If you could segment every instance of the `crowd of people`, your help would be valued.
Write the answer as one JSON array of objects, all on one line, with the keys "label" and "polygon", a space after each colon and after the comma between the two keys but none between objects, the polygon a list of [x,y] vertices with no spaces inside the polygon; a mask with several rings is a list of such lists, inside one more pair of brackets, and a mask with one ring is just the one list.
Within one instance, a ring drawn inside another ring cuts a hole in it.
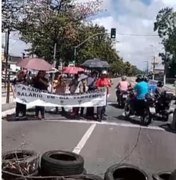
[{"label": "crowd of people", "polygon": [[[87,92],[92,91],[98,88],[102,87],[106,87],[107,89],[107,94],[109,94],[109,89],[111,86],[111,81],[106,70],[104,70],[100,73],[93,71],[88,74],[81,72],[73,75],[71,79],[67,78],[62,74],[60,73],[56,73],[54,79],[49,77],[45,71],[39,71],[37,75],[32,77],[30,72],[24,71],[19,71],[16,78],[13,83],[13,85],[15,85],[19,83],[22,84],[31,86],[40,90],[50,91],[51,92],[55,94],[62,95],[66,94],[67,93],[73,94],[77,93],[81,94]],[[96,119],[100,121],[104,118],[105,110],[105,106],[103,107],[99,107],[98,106],[96,115],[95,117],[94,107],[89,107],[85,109],[84,107],[74,107],[70,113],[70,117],[77,118],[81,116],[85,116],[88,119]],[[25,118],[26,116],[26,105],[17,102],[16,105],[16,118]],[[35,117],[38,119],[45,119],[45,107],[41,106],[36,106],[35,109]],[[63,106],[61,109],[61,114],[66,114],[66,111]],[[56,112],[60,111],[59,110],[56,106]]]},{"label": "crowd of people", "polygon": [[[73,75],[71,78],[67,78],[61,73],[56,73],[54,79],[49,77],[45,71],[39,71],[36,76],[31,76],[31,74],[24,71],[18,72],[17,77],[13,83],[14,85],[18,83],[22,84],[29,85],[40,90],[48,91],[58,95],[71,94],[73,95],[78,93],[80,94],[92,91],[102,87],[107,87],[107,98],[110,93],[110,88],[112,84],[111,80],[108,76],[108,71],[104,70],[99,73],[95,71],[90,72],[92,73],[86,74],[85,72],[81,72]],[[132,108],[134,107],[140,102],[145,100],[146,96],[152,92],[156,94],[160,94],[165,91],[165,89],[162,82],[159,81],[156,88],[154,89],[149,86],[147,77],[142,76],[138,76],[136,80],[136,84],[133,86],[126,76],[122,76],[121,81],[117,82],[117,89],[116,93],[117,97],[117,102],[119,102],[120,95],[125,92],[132,90],[135,94],[134,98],[132,98],[130,103]],[[61,107],[61,115],[68,115],[73,118],[78,118],[83,116],[87,119],[96,119],[97,121],[101,121],[105,118],[105,114],[106,106],[101,107],[97,107],[97,110],[93,107],[86,107],[88,108],[80,107],[73,107],[71,112],[67,112],[64,107]],[[19,118],[20,114],[22,114],[22,118],[25,118],[26,114],[26,105],[20,103],[16,103],[16,118]],[[45,107],[41,106],[35,106],[35,117],[38,119],[45,119]],[[57,114],[59,111],[58,107],[54,108]]]}]

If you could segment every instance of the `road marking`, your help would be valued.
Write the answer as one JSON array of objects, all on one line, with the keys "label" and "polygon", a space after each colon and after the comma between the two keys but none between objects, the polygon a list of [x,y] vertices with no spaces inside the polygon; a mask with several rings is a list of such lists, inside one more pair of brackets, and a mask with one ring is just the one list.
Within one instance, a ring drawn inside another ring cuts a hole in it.
[{"label": "road marking", "polygon": [[88,140],[93,132],[96,126],[95,122],[94,124],[91,125],[82,138],[75,148],[73,150],[74,153],[79,154],[82,149],[85,145]]}]

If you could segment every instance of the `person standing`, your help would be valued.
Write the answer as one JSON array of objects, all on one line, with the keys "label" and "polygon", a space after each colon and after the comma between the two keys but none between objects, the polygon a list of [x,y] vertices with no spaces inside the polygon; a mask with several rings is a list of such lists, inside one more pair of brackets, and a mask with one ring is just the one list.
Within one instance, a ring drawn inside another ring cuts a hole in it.
[{"label": "person standing", "polygon": [[[64,95],[66,90],[66,84],[65,83],[62,75],[58,75],[56,80],[54,80],[53,85],[54,90],[55,88],[55,93],[59,95]],[[62,114],[66,113],[65,112],[65,110],[62,106]],[[58,107],[56,107],[56,113],[58,111]]]},{"label": "person standing", "polygon": [[[93,91],[97,88],[96,87],[97,74],[94,70],[89,77],[88,76],[87,81],[88,91]],[[86,116],[88,119],[94,119],[94,107],[88,107],[87,109]]]},{"label": "person standing", "polygon": [[[18,103],[17,101],[16,106],[16,119],[18,119],[20,114],[21,112],[22,114],[22,118],[25,118],[26,116],[26,105],[21,103]],[[13,84],[13,85],[20,84],[26,84],[26,76],[24,72],[25,71],[19,71],[17,75],[17,78],[14,79]]]},{"label": "person standing", "polygon": [[[111,84],[109,78],[107,76],[107,72],[105,69],[103,72],[102,70],[101,76],[97,79],[96,83],[96,87],[98,88],[105,87],[107,88],[107,97],[109,94],[109,89],[111,86]],[[100,121],[103,119],[104,119],[105,111],[106,106],[101,106],[103,107],[97,107],[97,120]]]},{"label": "person standing", "polygon": [[[79,84],[79,80],[77,79],[79,79],[79,75],[77,74],[75,74],[73,79],[72,80],[69,85],[69,90],[71,95],[72,94],[79,93],[79,87],[78,89]],[[73,107],[71,115],[73,117],[75,117],[79,115],[79,107]]]},{"label": "person standing", "polygon": [[[47,92],[48,85],[48,81],[45,77],[46,73],[45,71],[39,71],[36,77],[34,78],[33,83],[33,87],[38,89],[41,90],[46,90]],[[45,118],[45,108],[41,106],[36,106],[35,109],[35,114],[38,119],[43,119]],[[40,118],[39,113],[41,113],[41,118]]]},{"label": "person standing", "polygon": [[[79,93],[82,94],[87,92],[88,88],[87,84],[87,80],[86,79],[82,79],[79,83],[78,87],[79,89]],[[83,116],[84,114],[84,107],[81,107],[80,115]]]}]

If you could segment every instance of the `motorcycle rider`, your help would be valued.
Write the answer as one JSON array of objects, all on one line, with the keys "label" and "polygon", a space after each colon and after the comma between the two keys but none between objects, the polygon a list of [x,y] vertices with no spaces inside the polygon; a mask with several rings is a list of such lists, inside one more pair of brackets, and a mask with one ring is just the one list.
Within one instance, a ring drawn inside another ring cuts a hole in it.
[{"label": "motorcycle rider", "polygon": [[116,88],[117,88],[116,94],[117,98],[118,103],[119,102],[121,93],[126,92],[131,88],[132,88],[132,87],[131,83],[127,81],[127,77],[126,76],[122,76],[121,79],[121,81],[117,84]]},{"label": "motorcycle rider", "polygon": [[162,81],[158,81],[156,90],[155,91],[156,96],[157,95],[161,95],[162,93],[166,92],[166,88],[165,90],[164,85]]},{"label": "motorcycle rider", "polygon": [[136,107],[138,108],[138,106],[140,106],[145,99],[147,94],[149,93],[149,87],[147,81],[147,79],[146,78],[139,75],[136,80],[137,83],[134,88],[135,93],[135,97],[131,100],[131,106],[133,111],[135,106]]}]

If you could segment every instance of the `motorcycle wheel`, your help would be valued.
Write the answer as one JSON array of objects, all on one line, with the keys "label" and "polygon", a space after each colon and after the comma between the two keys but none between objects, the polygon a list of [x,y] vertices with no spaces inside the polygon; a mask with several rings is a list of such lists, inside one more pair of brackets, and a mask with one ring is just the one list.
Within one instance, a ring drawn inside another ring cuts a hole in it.
[{"label": "motorcycle wheel", "polygon": [[166,122],[167,120],[168,122],[169,116],[168,114],[167,114],[163,114],[162,116],[162,120]]},{"label": "motorcycle wheel", "polygon": [[144,112],[144,114],[141,118],[141,121],[142,125],[147,126],[150,124],[151,124],[152,118],[152,117],[149,111],[145,111],[147,112]]},{"label": "motorcycle wheel", "polygon": [[130,110],[130,105],[129,104],[125,104],[124,109],[125,116],[128,120],[130,117],[130,113],[131,115]]}]

